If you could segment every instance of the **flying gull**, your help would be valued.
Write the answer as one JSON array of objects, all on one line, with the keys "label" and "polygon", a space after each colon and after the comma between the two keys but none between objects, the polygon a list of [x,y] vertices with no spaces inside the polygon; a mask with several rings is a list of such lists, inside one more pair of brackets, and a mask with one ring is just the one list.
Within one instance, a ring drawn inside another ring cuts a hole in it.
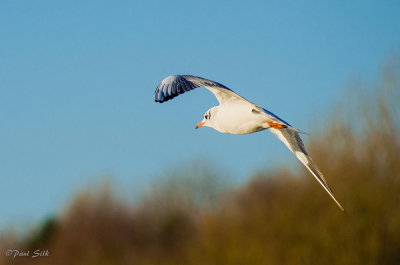
[{"label": "flying gull", "polygon": [[311,173],[340,208],[343,212],[345,210],[336,199],[323,176],[321,172],[308,154],[302,141],[299,134],[301,132],[271,112],[250,102],[222,84],[196,76],[190,75],[173,75],[165,78],[157,87],[155,91],[155,101],[161,103],[169,100],[181,94],[199,87],[205,87],[214,94],[220,104],[211,108],[206,112],[202,121],[197,124],[196,129],[205,126],[210,127],[222,133],[239,134],[246,134],[261,131],[267,129],[280,139],[289,149]]}]

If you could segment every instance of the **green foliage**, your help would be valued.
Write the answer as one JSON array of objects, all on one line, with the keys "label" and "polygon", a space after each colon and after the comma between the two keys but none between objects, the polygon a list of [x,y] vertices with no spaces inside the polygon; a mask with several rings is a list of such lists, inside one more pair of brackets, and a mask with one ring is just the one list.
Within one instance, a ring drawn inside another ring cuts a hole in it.
[{"label": "green foliage", "polygon": [[55,217],[48,217],[34,233],[33,233],[31,237],[27,239],[26,245],[23,249],[32,249],[34,250],[39,248],[45,245],[49,245],[51,240],[53,236],[57,231],[56,232],[57,226],[57,221]]}]

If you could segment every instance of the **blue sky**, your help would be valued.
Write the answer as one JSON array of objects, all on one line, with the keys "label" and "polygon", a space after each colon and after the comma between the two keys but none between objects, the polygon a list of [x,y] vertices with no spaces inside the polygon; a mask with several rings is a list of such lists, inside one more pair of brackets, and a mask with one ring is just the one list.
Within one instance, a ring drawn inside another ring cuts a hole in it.
[{"label": "blue sky", "polygon": [[244,3],[240,1],[27,1],[2,0],[0,4],[0,162],[0,228],[39,221],[47,215],[60,212],[76,192],[109,174],[129,194],[141,194],[167,171],[189,164],[197,159],[208,160],[219,170],[228,174],[232,182],[244,181],[255,171],[275,168],[284,165],[300,168],[299,163],[284,146],[268,132],[240,136],[221,134],[209,128],[193,129],[206,110],[218,102],[206,89],[198,89],[163,104],[154,103],[153,96],[155,87],[165,77],[172,74],[194,74],[220,82],[250,100],[268,109],[298,128],[309,132],[316,127],[323,126],[324,117],[343,94],[342,88],[354,76],[373,81],[384,61],[400,48],[400,3],[395,1],[255,1]]}]

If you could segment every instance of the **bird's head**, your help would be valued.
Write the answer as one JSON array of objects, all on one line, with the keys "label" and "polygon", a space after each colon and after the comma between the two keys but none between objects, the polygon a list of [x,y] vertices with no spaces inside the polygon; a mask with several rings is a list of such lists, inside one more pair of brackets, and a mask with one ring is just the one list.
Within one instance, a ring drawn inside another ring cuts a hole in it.
[{"label": "bird's head", "polygon": [[212,117],[214,112],[213,109],[213,108],[209,109],[204,115],[204,116],[203,120],[196,125],[195,129],[197,129],[203,126],[212,127],[211,124],[212,123],[211,120]]}]

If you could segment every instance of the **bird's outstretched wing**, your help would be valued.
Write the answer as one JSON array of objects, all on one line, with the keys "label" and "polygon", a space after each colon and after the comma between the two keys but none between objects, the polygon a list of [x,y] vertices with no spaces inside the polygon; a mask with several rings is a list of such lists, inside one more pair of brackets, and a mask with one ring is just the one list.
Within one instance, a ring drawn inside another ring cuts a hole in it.
[{"label": "bird's outstretched wing", "polygon": [[340,208],[343,212],[344,209],[337,200],[334,196],[326,181],[323,176],[323,175],[307,152],[301,139],[297,131],[290,128],[278,129],[272,128],[268,129],[283,142],[295,155],[300,161],[311,173],[322,186]]},{"label": "bird's outstretched wing", "polygon": [[211,91],[214,94],[221,105],[236,100],[246,100],[225,86],[219,83],[210,80],[195,76],[189,75],[173,75],[165,78],[157,87],[155,91],[155,101],[161,103],[169,100],[181,94],[194,89],[198,87],[204,87]]}]

